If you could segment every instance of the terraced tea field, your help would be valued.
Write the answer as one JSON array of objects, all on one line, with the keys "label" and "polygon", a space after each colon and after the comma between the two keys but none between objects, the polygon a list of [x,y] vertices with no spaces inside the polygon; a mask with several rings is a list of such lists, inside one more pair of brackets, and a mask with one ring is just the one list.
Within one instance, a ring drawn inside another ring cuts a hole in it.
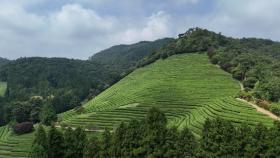
[{"label": "terraced tea field", "polygon": [[7,88],[7,83],[5,82],[0,82],[0,96],[4,96],[5,93]]},{"label": "terraced tea field", "polygon": [[61,124],[74,127],[79,126],[90,129],[103,129],[106,127],[113,129],[122,121],[127,121],[133,119],[139,119],[144,117],[148,109],[153,106],[158,107],[167,115],[170,126],[177,126],[178,128],[189,127],[197,135],[199,135],[203,123],[206,118],[213,118],[220,117],[238,123],[246,122],[252,125],[261,122],[269,126],[272,125],[273,120],[262,114],[257,113],[255,109],[244,103],[235,100],[234,97],[240,88],[238,82],[232,79],[231,75],[223,71],[209,62],[207,55],[203,54],[183,54],[170,57],[165,60],[160,60],[143,68],[138,69],[84,105],[83,113],[79,113],[74,110],[69,111],[60,115],[62,122]]},{"label": "terraced tea field", "polygon": [[29,134],[19,135],[21,136],[14,135],[8,127],[9,126],[2,126],[4,127],[0,127],[0,158],[23,158],[28,157],[29,152],[31,148],[33,137],[33,133]]},{"label": "terraced tea field", "polygon": [[[228,74],[209,62],[208,57],[204,54],[183,54],[170,57],[164,60],[160,60],[143,68],[138,69],[114,85],[103,92],[95,98],[84,105],[82,110],[77,111],[73,110],[60,114],[60,124],[73,127],[81,126],[85,128],[90,132],[91,130],[96,131],[102,130],[106,127],[113,129],[122,121],[128,121],[132,119],[139,119],[145,117],[147,111],[152,107],[159,107],[168,116],[169,126],[175,126],[180,129],[187,127],[191,129],[193,133],[199,137],[204,121],[208,118],[215,118],[220,117],[231,121],[236,124],[245,123],[254,125],[260,122],[268,126],[273,125],[273,120],[266,116],[258,112],[248,104],[238,101],[234,97],[240,88],[238,82],[232,79],[231,75]],[[12,133],[7,126],[0,127],[0,158],[10,158],[27,157],[30,149],[33,137],[33,133],[25,135],[17,136]]]}]

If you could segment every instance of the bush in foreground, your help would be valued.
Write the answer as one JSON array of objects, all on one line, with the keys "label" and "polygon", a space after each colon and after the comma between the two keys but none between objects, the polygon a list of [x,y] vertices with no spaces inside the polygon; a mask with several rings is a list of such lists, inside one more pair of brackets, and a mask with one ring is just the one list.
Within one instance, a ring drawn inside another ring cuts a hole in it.
[{"label": "bush in foreground", "polygon": [[22,134],[29,133],[33,131],[33,123],[31,122],[21,122],[23,123],[19,123],[14,126],[13,125],[13,129],[14,133],[18,134]]}]

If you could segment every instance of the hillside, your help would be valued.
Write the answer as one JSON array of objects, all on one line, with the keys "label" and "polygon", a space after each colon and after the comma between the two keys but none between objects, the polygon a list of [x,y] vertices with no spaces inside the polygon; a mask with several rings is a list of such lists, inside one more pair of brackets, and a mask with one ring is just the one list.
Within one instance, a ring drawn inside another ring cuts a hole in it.
[{"label": "hillside", "polygon": [[[228,37],[205,29],[197,28],[192,28],[180,35],[175,41],[164,46],[158,51],[151,54],[139,62],[139,67],[147,65],[154,62],[159,59],[164,59],[175,54],[190,53],[201,51],[206,51],[211,61],[211,63],[219,65],[222,69],[232,74],[232,77],[243,83],[245,88],[245,97],[249,97],[251,99],[266,100],[269,102],[276,102],[280,101],[280,60],[280,43],[278,42],[267,39],[249,38],[240,38],[242,39]],[[280,105],[276,107],[278,112],[280,110]],[[270,105],[265,105],[270,109],[271,109]]]},{"label": "hillside", "polygon": [[32,140],[33,142],[34,133],[27,134],[21,135],[19,136],[12,133],[8,126],[3,126],[1,127],[0,128],[0,158],[19,158],[28,157],[29,151],[31,150]]},{"label": "hillside", "polygon": [[[1,115],[0,120],[1,124],[6,123],[17,118],[16,121],[20,122],[29,121],[36,123],[40,120],[39,116],[44,112],[43,107],[48,106],[53,111],[60,113],[79,106],[81,102],[98,94],[112,84],[119,80],[119,74],[115,73],[109,68],[95,62],[62,58],[48,58],[32,57],[30,58],[22,58],[11,61],[3,66],[0,70],[0,95],[2,95],[6,92],[5,97],[1,99]],[[37,103],[32,102],[32,98],[37,98]],[[31,113],[37,113],[34,119]],[[16,112],[14,111],[24,111],[24,113]]]},{"label": "hillside", "polygon": [[[152,106],[161,110],[167,116],[168,126],[181,130],[186,127],[198,138],[202,137],[206,118],[213,120],[220,118],[230,122],[226,124],[240,125],[244,123],[254,128],[256,124],[261,123],[267,127],[272,127],[273,120],[255,109],[245,102],[235,99],[235,97],[250,97],[254,99],[266,99],[277,102],[279,98],[279,63],[277,53],[279,43],[268,40],[256,39],[234,39],[202,29],[196,28],[179,35],[179,38],[174,40],[149,54],[145,55],[137,51],[144,49],[146,42],[141,42],[135,45],[142,45],[141,48],[129,49],[129,51],[121,51],[128,46],[118,46],[111,48],[111,51],[104,52],[105,56],[100,56],[100,62],[93,60],[85,61],[55,58],[22,58],[7,64],[1,72],[3,81],[7,81],[7,95],[12,101],[2,100],[3,105],[8,105],[1,119],[2,124],[8,118],[20,122],[27,121],[47,123],[43,119],[37,117],[46,111],[52,116],[52,106],[57,113],[72,109],[59,115],[58,120],[51,118],[56,124],[57,128],[68,126],[74,128],[80,127],[91,133],[102,132],[107,128],[114,131],[121,122],[128,122],[133,119],[142,120]],[[0,139],[0,153],[5,153],[4,158],[16,157],[21,152],[27,153],[31,146],[32,134],[19,136],[15,135],[5,126],[0,129],[4,134]],[[134,69],[137,64],[138,68],[119,81],[119,77],[130,68]],[[129,55],[132,51],[134,55],[140,54],[141,58],[134,59]],[[79,101],[93,97],[81,107]],[[245,88],[241,94],[239,83],[243,83]],[[106,56],[112,56],[112,59],[105,60]],[[266,54],[261,52],[267,49]],[[40,94],[43,98],[35,96]],[[24,146],[23,151],[18,150]]]},{"label": "hillside", "polygon": [[[114,130],[121,121],[127,122],[132,119],[138,119],[143,118],[150,107],[158,107],[167,115],[169,127],[175,127],[179,129],[187,127],[198,137],[200,137],[203,124],[207,118],[223,118],[235,124],[246,123],[250,125],[255,125],[260,122],[267,126],[272,126],[273,120],[258,112],[248,104],[237,101],[234,97],[240,89],[238,82],[232,78],[230,74],[226,73],[216,66],[211,64],[206,54],[202,53],[198,54],[187,54],[175,55],[164,60],[159,60],[152,64],[136,70],[120,81],[100,94],[94,99],[85,104],[82,108],[69,111],[60,115],[61,120],[60,125],[65,126],[77,127],[80,126],[89,131],[103,131],[106,126]],[[19,136],[14,135],[7,127],[1,127],[0,131],[1,135],[0,144],[0,157],[6,158],[17,157],[26,157],[30,150],[33,137],[33,133]]]},{"label": "hillside", "polygon": [[161,39],[154,41],[142,41],[134,44],[126,45],[117,45],[107,49],[101,51],[95,54],[91,57],[90,58],[91,61],[94,61],[108,66],[114,68],[114,70],[120,73],[124,73],[124,72],[132,70],[136,67],[137,63],[145,57],[156,51],[163,46],[175,40],[171,38],[163,38],[165,39]]},{"label": "hillside", "polygon": [[159,60],[154,63],[143,68],[138,69],[87,103],[78,111],[73,110],[59,115],[63,121],[61,124],[65,126],[82,126],[89,129],[103,129],[106,127],[113,129],[122,121],[126,121],[136,118],[143,118],[147,110],[151,107],[158,107],[165,112],[169,120],[169,126],[175,126],[179,128],[188,127],[197,135],[200,135],[202,126],[206,118],[215,118],[220,117],[231,121],[235,123],[240,123],[244,122],[252,125],[261,122],[267,125],[272,125],[271,119],[257,112],[247,104],[238,101],[233,99],[240,89],[238,82],[231,77],[231,75],[225,72],[209,62],[207,55],[203,54],[186,54],[173,56],[164,60]]}]

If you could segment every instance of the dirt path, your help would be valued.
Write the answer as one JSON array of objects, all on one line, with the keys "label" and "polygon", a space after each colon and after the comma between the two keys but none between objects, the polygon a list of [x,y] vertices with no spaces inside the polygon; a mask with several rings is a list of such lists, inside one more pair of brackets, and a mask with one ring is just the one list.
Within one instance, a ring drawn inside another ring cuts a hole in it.
[{"label": "dirt path", "polygon": [[[246,100],[239,98],[235,98],[238,100],[246,103],[250,105],[256,109],[257,111],[266,115],[275,120],[276,120],[280,121],[280,117],[277,116],[271,112],[263,108],[262,108],[255,104],[251,102],[249,102]],[[242,91],[244,90],[244,87],[242,83],[240,81],[239,84]]]},{"label": "dirt path", "polygon": [[[90,132],[104,132],[104,130],[98,129],[100,130],[95,129],[97,130],[91,129],[82,128],[85,130],[83,131]],[[63,128],[59,125],[55,125],[56,128]],[[77,129],[74,127],[69,127],[72,128],[73,130]],[[69,128],[68,126],[67,128]]]},{"label": "dirt path", "polygon": [[246,103],[250,105],[255,108],[258,112],[262,113],[272,118],[272,119],[280,121],[280,118],[271,112],[262,108],[255,104],[247,101],[243,99],[237,98],[236,99],[238,100]]}]

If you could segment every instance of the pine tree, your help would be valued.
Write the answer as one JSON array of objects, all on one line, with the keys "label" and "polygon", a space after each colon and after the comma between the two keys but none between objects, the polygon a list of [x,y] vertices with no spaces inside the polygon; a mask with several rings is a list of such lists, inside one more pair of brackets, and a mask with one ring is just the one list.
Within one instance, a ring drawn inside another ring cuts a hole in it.
[{"label": "pine tree", "polygon": [[110,132],[108,128],[106,128],[104,132],[103,131],[101,146],[101,155],[100,153],[101,158],[107,158],[111,157],[111,152],[112,154],[111,150],[112,142],[112,137]]},{"label": "pine tree", "polygon": [[68,158],[73,158],[71,157],[75,158],[76,157],[75,154],[75,139],[76,141],[74,133],[75,132],[71,129],[73,128],[68,127],[70,128],[67,128],[64,134],[65,150],[65,156],[63,157]]},{"label": "pine tree", "polygon": [[143,139],[145,135],[145,125],[144,121],[132,120],[131,120],[127,126],[125,130],[125,137],[123,143],[124,141],[124,147],[123,152],[124,150],[124,156],[127,157],[140,158],[144,157],[143,153],[144,154],[142,146]]},{"label": "pine tree", "polygon": [[85,131],[81,128],[80,127],[78,128],[74,131],[75,141],[74,140],[75,152],[76,158],[80,158],[83,157],[83,153],[86,143],[86,136]]},{"label": "pine tree", "polygon": [[125,138],[126,130],[127,130],[126,125],[122,122],[119,126],[115,131],[112,139],[113,144],[112,149],[112,153],[114,157],[119,158],[123,156],[122,150],[124,147],[124,142],[123,142]]},{"label": "pine tree", "polygon": [[79,158],[83,157],[83,151],[85,146],[86,140],[86,135],[84,131],[80,128],[77,128],[77,129],[73,131],[71,128],[67,128],[67,129],[64,134],[65,150],[65,158]]},{"label": "pine tree", "polygon": [[64,157],[64,141],[62,133],[57,130],[54,126],[52,126],[48,134],[48,158],[60,158]]},{"label": "pine tree", "polygon": [[162,151],[162,147],[164,144],[164,137],[165,139],[167,120],[165,114],[160,111],[159,109],[155,108],[151,108],[148,113],[145,119],[146,128],[147,128],[146,132],[145,133],[145,137],[143,143],[144,149],[146,152],[146,157],[162,157],[164,153],[163,149]]},{"label": "pine tree", "polygon": [[40,119],[42,123],[49,126],[50,125],[55,121],[57,120],[57,117],[55,112],[52,106],[48,104],[45,104],[42,108],[40,115]]},{"label": "pine tree", "polygon": [[33,144],[31,153],[30,153],[29,157],[32,158],[48,158],[48,155],[46,149],[41,146],[37,144]]},{"label": "pine tree", "polygon": [[101,156],[101,149],[100,145],[101,145],[100,141],[98,141],[98,139],[94,137],[90,139],[86,144],[84,151],[84,158],[100,158]]},{"label": "pine tree", "polygon": [[273,128],[270,129],[270,133],[268,134],[269,136],[269,140],[271,140],[269,145],[269,149],[265,157],[276,157],[280,155],[280,147],[279,149],[280,143],[280,124],[277,120],[277,122],[275,122]]},{"label": "pine tree", "polygon": [[179,157],[178,146],[177,148],[178,139],[178,135],[179,135],[177,130],[178,129],[174,127],[169,129],[168,129],[165,136],[164,140],[165,142],[164,141],[164,146],[162,146],[162,148],[164,151],[165,152],[163,157],[167,158],[174,157]]},{"label": "pine tree", "polygon": [[262,124],[258,124],[254,130],[252,134],[252,141],[250,142],[247,154],[248,157],[264,157],[266,153],[267,152],[269,147],[268,140],[269,140],[268,133],[269,132],[267,128],[263,125]]},{"label": "pine tree", "polygon": [[40,124],[37,129],[35,134],[35,138],[33,143],[32,148],[30,155],[31,158],[47,158],[47,150],[48,152],[47,140],[46,133],[42,125]]},{"label": "pine tree", "polygon": [[194,157],[196,153],[197,147],[198,149],[198,144],[194,136],[188,128],[185,128],[180,132],[177,144],[177,149],[179,153],[179,157]]}]

